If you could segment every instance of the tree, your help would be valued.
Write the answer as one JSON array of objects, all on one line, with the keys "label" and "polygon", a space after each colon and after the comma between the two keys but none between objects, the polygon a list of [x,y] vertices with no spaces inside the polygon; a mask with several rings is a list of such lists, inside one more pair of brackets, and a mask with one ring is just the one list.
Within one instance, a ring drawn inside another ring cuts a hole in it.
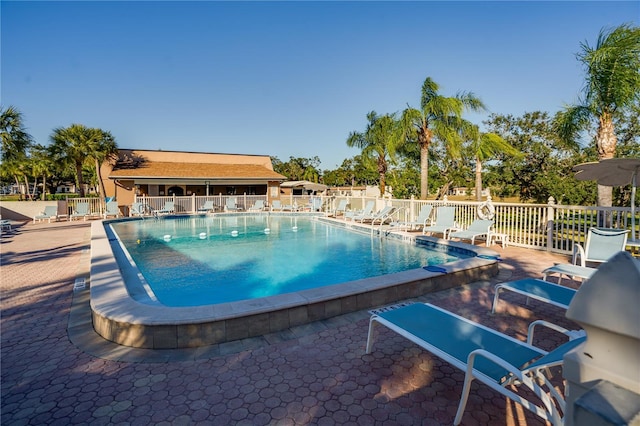
[{"label": "tree", "polygon": [[[590,46],[587,42],[581,43],[581,50],[576,57],[586,69],[585,83],[582,93],[582,99],[578,105],[568,106],[556,115],[555,125],[561,138],[568,140],[576,140],[580,132],[588,128],[592,123],[597,122],[595,140],[599,160],[613,158],[616,153],[617,140],[614,121],[640,99],[640,28],[625,24],[611,30],[601,29],[595,46]],[[612,206],[612,187],[598,186],[598,206]]]},{"label": "tree", "polygon": [[417,140],[420,148],[420,171],[421,175],[420,190],[420,199],[426,199],[428,195],[428,179],[429,149],[434,140],[438,140],[449,146],[449,150],[456,151],[461,143],[459,132],[460,119],[465,109],[477,111],[486,109],[482,101],[470,92],[461,92],[453,97],[446,97],[438,94],[439,86],[428,76],[424,82],[422,88],[421,100],[419,109],[408,107],[403,113],[402,122],[408,138]]},{"label": "tree", "polygon": [[[51,142],[50,151],[54,158],[74,168],[76,177],[76,181],[81,198],[85,195],[82,169],[85,162],[93,160],[93,165],[96,169],[96,175],[99,176],[100,161],[108,159],[117,151],[117,147],[111,134],[100,129],[91,128],[78,124],[73,124],[69,127],[65,128],[55,128],[50,138]],[[104,197],[104,189],[101,187],[102,194]]]},{"label": "tree", "polygon": [[12,106],[5,108],[0,108],[0,129],[1,145],[2,175],[6,176],[10,175],[14,177],[17,186],[21,189],[20,178],[24,178],[27,183],[24,191],[25,197],[29,192],[29,187],[26,173],[28,157],[28,151],[32,143],[32,138],[24,129],[22,113]]},{"label": "tree", "polygon": [[347,140],[347,146],[362,149],[362,156],[365,161],[371,161],[376,163],[379,180],[380,193],[384,196],[386,188],[385,178],[389,165],[389,160],[394,161],[396,151],[403,142],[402,130],[394,114],[386,114],[382,116],[377,115],[376,111],[370,111],[367,116],[369,122],[364,133],[356,132],[351,132]]},{"label": "tree", "polygon": [[95,142],[92,146],[90,154],[94,161],[95,170],[100,190],[101,197],[106,197],[106,191],[101,173],[101,167],[104,162],[108,161],[112,161],[117,158],[118,148],[115,139],[110,132],[104,131],[100,129],[92,129],[95,134]]},{"label": "tree", "polygon": [[463,137],[468,143],[468,149],[475,162],[475,192],[477,201],[481,201],[482,191],[482,166],[484,162],[493,158],[499,153],[514,156],[519,152],[500,136],[494,133],[488,132],[480,132],[479,127],[465,120],[464,123]]}]

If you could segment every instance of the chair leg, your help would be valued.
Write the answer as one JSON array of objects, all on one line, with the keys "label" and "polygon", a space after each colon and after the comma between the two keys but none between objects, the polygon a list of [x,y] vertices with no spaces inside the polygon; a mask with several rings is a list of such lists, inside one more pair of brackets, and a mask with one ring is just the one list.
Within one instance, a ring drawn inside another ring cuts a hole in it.
[{"label": "chair leg", "polygon": [[370,353],[373,347],[374,341],[374,328],[376,324],[375,317],[374,315],[370,320],[368,334],[367,340],[366,349],[365,353],[368,354]]},{"label": "chair leg", "polygon": [[464,412],[468,398],[470,390],[471,383],[474,378],[472,373],[468,370],[465,376],[465,380],[460,401],[458,407],[457,411],[456,416],[453,423],[455,426],[459,425],[462,419],[462,416]]}]

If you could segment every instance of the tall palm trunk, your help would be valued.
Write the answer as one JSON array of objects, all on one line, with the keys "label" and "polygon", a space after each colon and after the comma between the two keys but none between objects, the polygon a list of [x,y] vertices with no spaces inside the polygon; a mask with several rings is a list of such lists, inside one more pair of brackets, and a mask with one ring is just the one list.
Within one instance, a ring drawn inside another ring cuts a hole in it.
[{"label": "tall palm trunk", "polygon": [[481,160],[477,157],[476,156],[475,177],[475,185],[476,201],[481,201],[482,197],[482,173],[481,171],[482,167]]},{"label": "tall palm trunk", "polygon": [[84,186],[82,174],[82,162],[76,162],[75,169],[76,167],[76,178],[78,186],[78,192],[81,198],[85,196],[84,190]]},{"label": "tall palm trunk", "polygon": [[100,197],[104,200],[106,197],[106,191],[103,179],[101,173],[101,166],[99,161],[96,157],[95,159],[95,163],[96,171],[98,179],[100,191]]},{"label": "tall palm trunk", "polygon": [[[596,144],[598,152],[598,159],[602,160],[614,158],[617,141],[614,129],[614,124],[610,113],[605,113],[599,117],[599,124],[596,136]],[[598,205],[608,207],[612,206],[612,193],[613,187],[598,185]]]},{"label": "tall palm trunk", "polygon": [[428,147],[428,143],[420,143],[420,166],[421,170],[420,177],[420,197],[422,200],[426,200],[428,196]]}]

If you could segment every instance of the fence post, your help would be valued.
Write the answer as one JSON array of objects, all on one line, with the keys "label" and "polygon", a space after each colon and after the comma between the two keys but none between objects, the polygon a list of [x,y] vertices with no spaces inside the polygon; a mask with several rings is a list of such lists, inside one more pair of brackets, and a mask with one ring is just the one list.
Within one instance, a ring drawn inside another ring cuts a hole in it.
[{"label": "fence post", "polygon": [[191,211],[192,213],[196,213],[197,212],[196,203],[196,194],[194,193],[192,193],[192,206]]},{"label": "fence post", "polygon": [[547,211],[547,227],[546,225],[547,232],[546,251],[551,251],[553,247],[553,237],[555,225],[555,200],[552,196],[548,198]]}]

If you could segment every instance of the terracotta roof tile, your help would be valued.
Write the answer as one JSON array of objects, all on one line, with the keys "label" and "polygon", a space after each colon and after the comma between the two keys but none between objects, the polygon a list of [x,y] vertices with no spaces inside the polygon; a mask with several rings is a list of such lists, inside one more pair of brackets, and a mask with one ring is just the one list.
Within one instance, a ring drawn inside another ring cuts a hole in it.
[{"label": "terracotta roof tile", "polygon": [[286,177],[261,165],[247,164],[227,164],[205,163],[189,163],[155,162],[148,161],[134,167],[126,168],[115,168],[109,175],[110,178],[183,178],[202,179],[262,179],[285,180]]}]

